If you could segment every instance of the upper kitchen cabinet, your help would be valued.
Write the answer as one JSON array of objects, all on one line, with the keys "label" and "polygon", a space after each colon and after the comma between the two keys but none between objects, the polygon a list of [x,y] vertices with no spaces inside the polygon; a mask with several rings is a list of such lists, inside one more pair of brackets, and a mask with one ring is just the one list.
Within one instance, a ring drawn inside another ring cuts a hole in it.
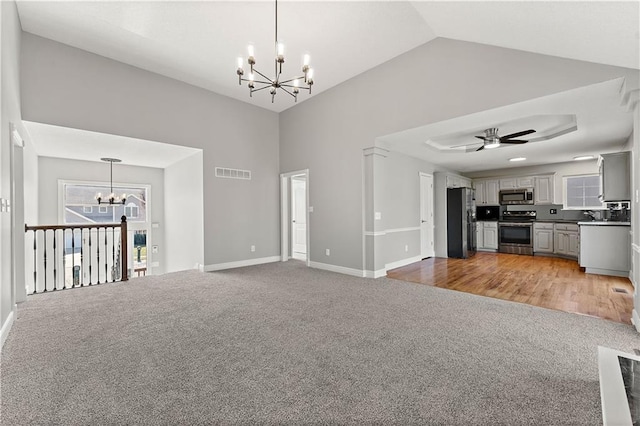
[{"label": "upper kitchen cabinet", "polygon": [[446,184],[447,188],[471,187],[471,180],[465,177],[458,175],[446,173]]},{"label": "upper kitchen cabinet", "polygon": [[602,189],[602,201],[608,202],[631,201],[631,153],[630,151],[615,153],[601,155],[599,161],[599,172]]},{"label": "upper kitchen cabinet", "polygon": [[534,196],[534,204],[539,205],[547,205],[554,204],[555,182],[555,175],[541,175],[533,178]]},{"label": "upper kitchen cabinet", "polygon": [[487,180],[475,180],[474,182],[476,201],[476,205],[485,205],[489,206],[492,205],[496,206],[499,205],[499,195],[500,181],[496,179],[489,179]]},{"label": "upper kitchen cabinet", "polygon": [[500,190],[505,189],[533,188],[534,184],[534,177],[510,177],[508,178],[504,178],[500,179],[499,184]]}]

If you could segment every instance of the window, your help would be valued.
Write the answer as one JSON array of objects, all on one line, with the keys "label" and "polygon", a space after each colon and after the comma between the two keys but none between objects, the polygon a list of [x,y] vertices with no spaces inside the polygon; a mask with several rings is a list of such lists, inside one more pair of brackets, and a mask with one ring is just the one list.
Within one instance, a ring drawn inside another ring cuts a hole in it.
[{"label": "window", "polygon": [[[95,197],[97,193],[108,194],[112,191],[108,185],[92,184],[81,184],[62,182],[63,188],[63,198],[64,224],[114,223],[119,223],[123,215],[127,216],[127,220],[131,222],[147,222],[147,188],[134,186],[128,187],[113,187],[114,194],[126,194],[127,200],[126,206],[120,203],[111,205],[107,204],[98,205]],[[97,211],[94,207],[98,207]]]},{"label": "window", "polygon": [[599,196],[601,193],[601,184],[599,175],[582,175],[580,176],[568,176],[564,177],[564,209],[575,210],[601,209],[605,208],[604,204],[600,201]]},{"label": "window", "polygon": [[129,203],[125,206],[124,213],[127,218],[128,221],[130,219],[134,219],[138,218],[139,210],[138,206],[137,206],[133,203]]}]

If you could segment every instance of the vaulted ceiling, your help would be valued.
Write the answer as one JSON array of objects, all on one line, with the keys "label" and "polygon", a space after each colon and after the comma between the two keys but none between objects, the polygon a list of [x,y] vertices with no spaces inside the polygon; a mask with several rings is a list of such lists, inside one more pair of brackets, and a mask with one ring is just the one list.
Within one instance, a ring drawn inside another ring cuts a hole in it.
[{"label": "vaulted ceiling", "polygon": [[[437,37],[442,37],[640,70],[640,2],[549,1],[300,1],[280,0],[278,7],[278,35],[286,47],[283,73],[285,77],[299,75],[303,54],[310,54],[315,73],[314,96]],[[255,44],[257,68],[270,75],[274,52],[274,1],[87,1],[83,2],[37,1],[17,1],[18,9],[23,30],[277,112],[295,106],[293,100],[284,94],[277,95],[273,104],[268,93],[256,93],[250,99],[247,87],[238,85],[236,57],[245,56],[247,43]],[[536,126],[541,137],[555,129],[552,115],[574,116],[578,123],[577,130],[549,140],[543,139],[518,147],[519,155],[535,156],[537,164],[570,160],[573,155],[617,150],[631,131],[631,116],[619,107],[618,89],[621,82],[614,81],[590,88],[476,114],[379,138],[380,145],[460,171],[469,171],[504,167],[513,150],[501,149],[470,156],[463,151],[440,148],[475,142],[486,127],[498,126],[502,135],[519,130],[521,126]],[[300,93],[298,103],[310,98],[308,94]],[[46,137],[47,129],[39,127],[40,137]],[[590,106],[583,102],[585,98],[594,99]]]},{"label": "vaulted ceiling", "polygon": [[[605,64],[640,69],[639,2],[548,1],[474,1],[468,2],[424,1],[281,1],[278,8],[278,34],[286,48],[283,75],[292,77],[300,74],[303,54],[310,54],[315,76],[313,92],[317,94],[437,37],[456,39]],[[249,99],[248,88],[237,85],[236,58],[247,55],[246,45],[255,44],[257,68],[271,76],[274,53],[274,2],[268,1],[116,1],[54,2],[18,1],[22,30],[214,91],[218,93],[276,111],[281,111],[295,105],[285,94],[277,96],[274,104],[266,92]],[[308,95],[300,94],[298,103],[308,99]]]}]

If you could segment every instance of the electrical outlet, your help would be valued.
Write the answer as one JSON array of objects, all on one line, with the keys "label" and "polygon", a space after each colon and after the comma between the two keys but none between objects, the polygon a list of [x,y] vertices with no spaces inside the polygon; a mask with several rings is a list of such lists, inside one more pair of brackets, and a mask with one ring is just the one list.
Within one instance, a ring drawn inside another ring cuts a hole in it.
[{"label": "electrical outlet", "polygon": [[159,246],[157,245],[153,245],[152,248],[152,252],[153,254],[157,254],[159,251]]},{"label": "electrical outlet", "polygon": [[381,220],[382,216],[381,212],[375,212],[374,217],[375,215],[375,220]]},{"label": "electrical outlet", "polygon": [[326,253],[325,251],[326,256],[330,256],[330,249],[326,249]]},{"label": "electrical outlet", "polygon": [[557,209],[550,209],[550,214],[557,214]]},{"label": "electrical outlet", "polygon": [[255,252],[256,250],[256,249],[255,245],[251,245],[250,250],[252,251],[250,252]]},{"label": "electrical outlet", "polygon": [[155,261],[157,262],[152,262],[152,267],[158,267],[160,266],[160,262]]},{"label": "electrical outlet", "polygon": [[405,252],[408,252],[409,250],[409,246],[407,245],[405,245]]}]

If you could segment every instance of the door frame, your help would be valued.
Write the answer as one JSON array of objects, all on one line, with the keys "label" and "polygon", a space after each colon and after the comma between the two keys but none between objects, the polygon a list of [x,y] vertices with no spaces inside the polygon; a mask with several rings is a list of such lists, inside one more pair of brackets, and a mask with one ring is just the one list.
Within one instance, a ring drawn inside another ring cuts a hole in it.
[{"label": "door frame", "polygon": [[[429,257],[435,257],[435,222],[434,207],[435,206],[434,199],[434,190],[433,186],[434,182],[434,178],[433,174],[423,172],[419,172],[420,201],[420,210],[419,214],[420,220],[420,257],[423,259]],[[423,241],[425,237],[422,224],[422,215],[424,202],[428,202],[430,205],[432,233],[431,231],[432,244],[432,250],[430,254],[423,252]],[[431,185],[430,196],[428,200],[424,199],[423,177],[429,177],[431,180]]]},{"label": "door frame", "polygon": [[291,194],[290,187],[291,177],[296,176],[304,175],[306,180],[305,202],[306,212],[306,222],[307,226],[306,230],[307,252],[306,266],[310,266],[311,251],[310,246],[310,217],[309,194],[310,182],[309,169],[280,173],[281,213],[281,262],[289,261],[289,245],[291,234],[291,225],[289,212],[289,208],[291,204]]}]

